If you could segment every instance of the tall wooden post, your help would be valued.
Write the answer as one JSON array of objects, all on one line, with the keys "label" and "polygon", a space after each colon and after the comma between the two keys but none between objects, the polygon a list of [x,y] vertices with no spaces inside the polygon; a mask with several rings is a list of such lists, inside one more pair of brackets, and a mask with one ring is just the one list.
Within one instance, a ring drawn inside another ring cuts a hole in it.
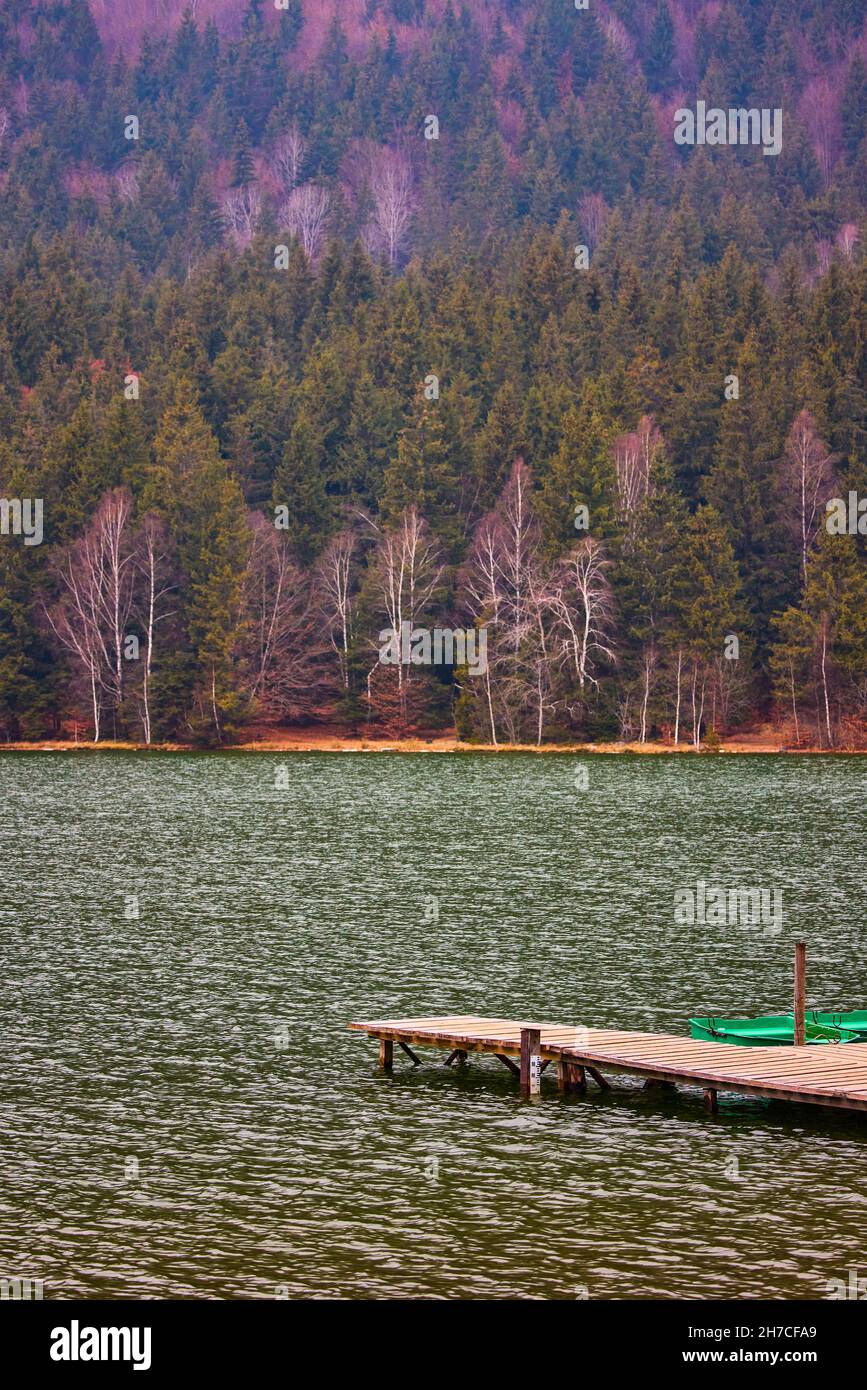
[{"label": "tall wooden post", "polygon": [[540,1030],[536,1028],[522,1028],[520,1034],[521,1045],[520,1060],[520,1083],[522,1095],[539,1095],[541,1088]]},{"label": "tall wooden post", "polygon": [[584,1068],[578,1064],[562,1057],[558,1061],[558,1089],[564,1093],[581,1092],[586,1092],[586,1082]]},{"label": "tall wooden post", "polygon": [[794,1045],[804,1047],[805,1043],[806,974],[806,943],[797,943],[795,947],[794,986]]}]

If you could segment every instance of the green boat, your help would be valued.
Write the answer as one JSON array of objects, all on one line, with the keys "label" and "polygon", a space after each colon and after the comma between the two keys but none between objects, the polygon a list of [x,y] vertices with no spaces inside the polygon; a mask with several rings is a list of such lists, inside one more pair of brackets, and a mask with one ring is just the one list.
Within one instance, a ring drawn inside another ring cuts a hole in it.
[{"label": "green boat", "polygon": [[814,1011],[808,1011],[805,1016],[805,1021],[820,1025],[833,1026],[845,1031],[857,1034],[860,1041],[867,1041],[867,1011],[861,1011],[838,1013],[825,1013]]},{"label": "green boat", "polygon": [[[794,1014],[780,1016],[764,1016],[750,1019],[690,1018],[690,1034],[692,1038],[748,1046],[794,1045]],[[867,1040],[867,1013],[851,1014],[819,1014],[812,1011],[805,1016],[805,1043],[810,1044],[837,1044]],[[863,1019],[863,1033],[842,1024],[849,1019]]]}]

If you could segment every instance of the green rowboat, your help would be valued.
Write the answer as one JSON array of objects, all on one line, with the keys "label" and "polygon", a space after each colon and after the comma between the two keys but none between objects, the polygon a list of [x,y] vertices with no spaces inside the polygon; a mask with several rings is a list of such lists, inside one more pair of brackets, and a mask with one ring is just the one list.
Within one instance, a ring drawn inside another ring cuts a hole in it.
[{"label": "green rowboat", "polygon": [[805,1021],[814,1023],[818,1025],[829,1025],[845,1031],[857,1034],[860,1041],[867,1041],[867,1011],[859,1011],[844,1013],[825,1013],[813,1011],[808,1011],[805,1016]]},{"label": "green rowboat", "polygon": [[[794,1014],[780,1016],[764,1016],[750,1019],[690,1018],[690,1034],[692,1038],[748,1046],[794,1045]],[[837,1044],[867,1040],[867,1013],[847,1014],[821,1014],[810,1011],[805,1017],[805,1043],[810,1044]],[[863,1032],[856,1031],[854,1020],[862,1020]]]}]

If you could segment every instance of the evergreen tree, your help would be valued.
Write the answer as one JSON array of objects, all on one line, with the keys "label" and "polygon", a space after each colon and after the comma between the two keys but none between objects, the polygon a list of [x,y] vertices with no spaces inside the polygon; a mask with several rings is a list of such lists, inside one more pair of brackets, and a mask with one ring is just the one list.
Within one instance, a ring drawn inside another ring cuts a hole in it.
[{"label": "evergreen tree", "polygon": [[310,563],[321,550],[333,525],[334,507],[328,495],[323,474],[324,452],[321,435],[306,410],[301,410],[296,418],[275,475],[272,495],[274,507],[286,509],[291,545],[300,563]]},{"label": "evergreen tree", "polygon": [[588,533],[599,541],[609,537],[616,531],[616,505],[612,447],[615,430],[609,402],[603,389],[594,384],[585,391],[580,406],[569,409],[562,423],[562,441],[556,454],[542,470],[542,486],[538,509],[548,547],[556,552],[577,535]]},{"label": "evergreen tree", "polygon": [[233,661],[240,634],[242,585],[248,545],[243,495],[220,453],[215,439],[204,420],[189,383],[176,378],[171,384],[173,401],[161,419],[154,445],[154,464],[144,490],[144,507],[166,517],[177,540],[178,555],[185,581],[185,624],[191,655],[182,676],[189,693],[188,724],[194,736],[207,742],[220,742],[231,737],[244,710]]},{"label": "evergreen tree", "polygon": [[648,55],[645,65],[650,90],[664,90],[670,81],[671,67],[674,56],[674,27],[670,11],[666,0],[659,0],[648,40]]},{"label": "evergreen tree", "polygon": [[390,460],[384,475],[382,505],[385,519],[394,523],[407,508],[414,506],[429,523],[435,535],[453,552],[460,538],[461,528],[457,507],[459,492],[459,475],[455,465],[453,443],[447,428],[445,404],[441,399],[426,400],[423,387],[416,393],[412,423],[400,432],[397,450]]},{"label": "evergreen tree", "polygon": [[254,172],[251,147],[250,134],[246,122],[242,121],[238,124],[233,151],[233,162],[232,183],[233,187],[244,187],[252,183]]}]

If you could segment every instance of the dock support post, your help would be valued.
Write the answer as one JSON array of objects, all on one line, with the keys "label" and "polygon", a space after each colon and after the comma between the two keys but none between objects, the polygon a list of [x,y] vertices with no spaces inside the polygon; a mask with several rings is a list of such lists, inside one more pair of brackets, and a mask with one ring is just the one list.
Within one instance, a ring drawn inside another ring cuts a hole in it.
[{"label": "dock support post", "polygon": [[521,1028],[520,1033],[521,1052],[520,1057],[520,1081],[522,1094],[527,1096],[540,1094],[541,1080],[540,1028]]},{"label": "dock support post", "polygon": [[382,1071],[390,1074],[393,1070],[393,1041],[385,1039],[380,1039],[379,1056],[379,1066]]},{"label": "dock support post", "polygon": [[704,1100],[705,1106],[709,1113],[715,1114],[718,1112],[717,1091],[712,1088],[705,1088],[704,1093]]},{"label": "dock support post", "polygon": [[806,970],[806,947],[805,943],[798,942],[795,947],[794,984],[794,1046],[805,1046]]},{"label": "dock support post", "polygon": [[561,1092],[569,1093],[576,1092],[586,1093],[586,1080],[584,1068],[578,1064],[561,1057],[558,1061],[558,1087]]}]

